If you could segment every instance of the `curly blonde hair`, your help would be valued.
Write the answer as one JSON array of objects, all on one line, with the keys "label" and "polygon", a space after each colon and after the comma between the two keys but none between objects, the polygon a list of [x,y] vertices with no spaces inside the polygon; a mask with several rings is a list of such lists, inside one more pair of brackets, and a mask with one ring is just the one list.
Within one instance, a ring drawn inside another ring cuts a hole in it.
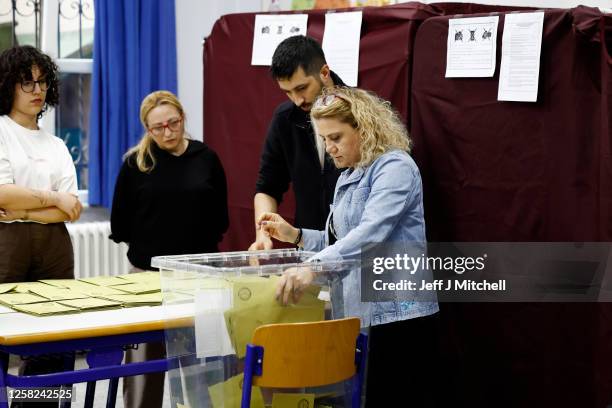
[{"label": "curly blonde hair", "polygon": [[151,110],[162,105],[169,105],[174,106],[183,119],[185,115],[183,107],[176,95],[169,91],[161,90],[152,92],[143,99],[140,109],[140,119],[143,126],[146,131],[137,145],[129,149],[123,158],[125,159],[134,154],[136,155],[136,165],[141,172],[150,173],[156,165],[156,160],[151,149],[152,143],[155,143],[148,131],[147,117]]},{"label": "curly blonde hair", "polygon": [[410,152],[412,142],[398,114],[388,102],[370,92],[358,88],[340,87],[325,88],[322,93],[315,101],[310,113],[313,126],[316,127],[315,120],[325,118],[332,118],[348,124],[358,131],[360,138],[360,151],[361,159],[354,167],[366,167],[387,151],[398,149]]}]

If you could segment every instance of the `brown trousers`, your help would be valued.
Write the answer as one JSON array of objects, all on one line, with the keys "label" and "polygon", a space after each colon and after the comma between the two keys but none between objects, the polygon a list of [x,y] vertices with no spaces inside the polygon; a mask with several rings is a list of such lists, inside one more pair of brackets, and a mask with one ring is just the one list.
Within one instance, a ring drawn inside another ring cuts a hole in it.
[{"label": "brown trousers", "polygon": [[[45,279],[74,279],[74,267],[73,250],[69,235],[64,223],[47,224],[29,223],[0,223],[0,283],[24,282]],[[19,371],[21,375],[45,374],[65,370],[65,364],[71,365],[71,362],[59,357],[53,357],[45,360],[27,360],[21,364]],[[11,407],[57,407],[57,403],[48,402],[40,403],[13,403]]]},{"label": "brown trousers", "polygon": [[0,223],[0,283],[23,282],[45,279],[74,279],[74,259],[73,250],[69,235],[64,223],[47,224],[29,223]]}]

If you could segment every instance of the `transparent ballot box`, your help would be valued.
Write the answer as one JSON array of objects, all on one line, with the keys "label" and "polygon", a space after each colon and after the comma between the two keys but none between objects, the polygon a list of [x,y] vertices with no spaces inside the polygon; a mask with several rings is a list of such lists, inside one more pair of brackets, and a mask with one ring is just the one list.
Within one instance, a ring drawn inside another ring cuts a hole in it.
[{"label": "transparent ballot box", "polygon": [[[290,249],[280,249],[268,251],[220,253],[154,257],[151,265],[160,269],[163,303],[169,307],[193,307],[193,323],[185,325],[169,324],[166,330],[167,357],[177,357],[179,362],[168,371],[172,408],[191,407],[241,407],[245,367],[248,373],[251,362],[265,360],[267,354],[272,360],[272,345],[263,346],[262,358],[247,359],[247,346],[253,343],[254,332],[261,327],[260,334],[274,324],[292,324],[283,328],[274,326],[267,336],[281,348],[287,345],[283,339],[292,342],[297,360],[304,359],[322,366],[340,358],[337,344],[348,344],[336,330],[338,325],[336,320],[346,318],[342,298],[342,282],[349,273],[358,273],[359,263],[354,261],[330,262],[307,262],[315,253]],[[255,386],[251,388],[250,407],[350,407],[353,389],[360,381],[357,376],[327,384],[330,378],[338,378],[338,374],[301,371],[287,363],[265,373],[277,379],[266,383],[266,387]],[[287,291],[288,299],[286,304],[276,296],[289,274],[312,277],[311,284],[299,291]],[[296,386],[292,379],[301,377],[315,378],[316,387]],[[354,346],[352,352],[357,356],[348,369],[354,369],[356,361],[365,356],[365,345],[362,355]],[[328,334],[313,340],[312,334],[323,325]],[[299,324],[335,320],[319,325]],[[359,321],[352,318],[355,327],[359,332]],[[353,345],[363,338],[354,336]],[[335,367],[331,371],[342,369]]]}]

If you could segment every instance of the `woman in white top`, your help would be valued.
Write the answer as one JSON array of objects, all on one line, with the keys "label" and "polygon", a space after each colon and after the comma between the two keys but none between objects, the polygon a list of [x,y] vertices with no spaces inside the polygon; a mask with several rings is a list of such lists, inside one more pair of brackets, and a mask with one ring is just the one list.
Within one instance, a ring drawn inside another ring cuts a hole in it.
[{"label": "woman in white top", "polygon": [[37,122],[49,106],[54,106],[59,101],[57,67],[49,57],[32,46],[17,46],[4,51],[0,56],[0,283],[28,281],[43,279],[73,277],[73,256],[71,243],[64,222],[76,220],[80,216],[81,205],[77,197],[76,171],[67,148],[62,140],[40,129]]}]

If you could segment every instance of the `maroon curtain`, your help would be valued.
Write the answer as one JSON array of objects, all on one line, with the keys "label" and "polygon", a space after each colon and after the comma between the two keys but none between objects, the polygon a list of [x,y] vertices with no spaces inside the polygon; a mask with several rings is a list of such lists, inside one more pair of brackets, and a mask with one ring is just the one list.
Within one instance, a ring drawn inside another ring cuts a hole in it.
[{"label": "maroon curtain", "polygon": [[[230,227],[222,245],[222,250],[245,250],[254,239],[253,198],[260,155],[268,125],[275,107],[287,98],[268,74],[268,67],[255,67],[250,65],[255,13],[226,15],[217,21],[204,45],[204,139],[219,154],[227,175]],[[439,13],[429,6],[418,3],[406,3],[388,7],[364,7],[360,47],[359,76],[359,86],[374,91],[392,102],[405,121],[409,121],[410,76],[412,63],[412,46],[417,29],[422,21]],[[321,41],[323,37],[325,10],[308,11],[308,35]],[[291,220],[294,212],[293,192],[286,194],[280,209],[281,214]]]},{"label": "maroon curtain", "polygon": [[[412,134],[415,144],[414,155],[423,176],[426,221],[429,241],[612,241],[612,158],[610,154],[610,58],[602,41],[602,26],[607,22],[596,8],[579,7],[571,10],[546,10],[545,16],[537,103],[497,101],[497,95],[504,15],[500,15],[496,72],[493,78],[445,78],[446,44],[449,17],[431,17],[420,26],[415,43],[412,88]],[[536,304],[515,303],[511,304],[442,304],[444,358],[448,365],[440,371],[453,374],[443,377],[449,403],[473,406],[510,406],[605,407],[612,399],[612,304]]]}]

